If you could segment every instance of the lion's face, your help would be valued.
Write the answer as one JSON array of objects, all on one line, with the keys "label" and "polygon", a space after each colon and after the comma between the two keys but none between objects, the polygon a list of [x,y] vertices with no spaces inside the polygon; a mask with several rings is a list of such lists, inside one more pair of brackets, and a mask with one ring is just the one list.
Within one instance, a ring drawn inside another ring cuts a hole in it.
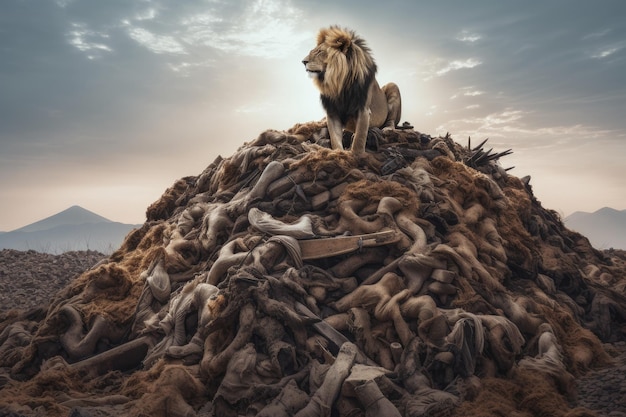
[{"label": "lion's face", "polygon": [[317,39],[317,44],[302,61],[307,72],[312,76],[314,83],[323,95],[329,97],[339,97],[346,88],[367,83],[368,78],[373,78],[376,68],[368,49],[362,39],[358,38],[353,32],[335,26],[320,30]]},{"label": "lion's face", "polygon": [[325,47],[322,45],[318,45],[316,48],[312,49],[306,57],[302,61],[308,74],[313,78],[319,79],[322,78],[327,68],[328,62],[328,54]]}]

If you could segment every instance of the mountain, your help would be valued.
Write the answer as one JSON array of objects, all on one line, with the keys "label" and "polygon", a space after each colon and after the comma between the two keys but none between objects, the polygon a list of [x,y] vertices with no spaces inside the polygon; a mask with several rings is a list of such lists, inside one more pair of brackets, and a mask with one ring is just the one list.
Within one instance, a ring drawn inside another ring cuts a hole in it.
[{"label": "mountain", "polygon": [[112,221],[79,206],[75,205],[67,209],[54,215],[15,230],[13,232],[32,232],[48,230],[56,227],[70,225],[78,225],[102,223],[112,223]]},{"label": "mountain", "polygon": [[598,249],[606,249],[610,248],[621,249],[626,249],[626,210],[618,210],[608,207],[604,207],[592,213],[578,211],[568,216],[564,219],[566,226],[570,229],[576,231],[585,236],[589,239],[592,245]]},{"label": "mountain", "polygon": [[127,234],[133,229],[141,225],[125,224],[112,221],[104,217],[78,206],[73,206],[63,211],[41,220],[9,232],[0,233],[0,249],[33,250],[53,254],[77,250],[94,250],[105,253],[109,253],[118,248]]}]

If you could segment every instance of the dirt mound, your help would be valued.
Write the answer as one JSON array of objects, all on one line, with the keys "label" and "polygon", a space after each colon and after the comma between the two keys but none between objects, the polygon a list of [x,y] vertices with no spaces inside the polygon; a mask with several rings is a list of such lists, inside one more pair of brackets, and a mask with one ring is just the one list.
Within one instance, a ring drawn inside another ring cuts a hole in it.
[{"label": "dirt mound", "polygon": [[624,340],[624,259],[612,259],[593,249],[586,238],[566,229],[555,212],[541,208],[527,181],[508,174],[497,161],[509,152],[494,154],[480,146],[461,146],[448,137],[432,138],[411,129],[372,133],[369,152],[361,157],[329,149],[324,123],[307,123],[284,132],[267,131],[226,159],[219,157],[198,176],[180,179],[147,209],[147,223],[127,236],[124,244],[103,263],[79,276],[57,295],[45,313],[28,311],[6,313],[0,327],[0,409],[19,415],[117,416],[272,415],[278,416],[445,415],[582,416],[592,412],[571,406],[578,376],[610,360],[601,343]]}]

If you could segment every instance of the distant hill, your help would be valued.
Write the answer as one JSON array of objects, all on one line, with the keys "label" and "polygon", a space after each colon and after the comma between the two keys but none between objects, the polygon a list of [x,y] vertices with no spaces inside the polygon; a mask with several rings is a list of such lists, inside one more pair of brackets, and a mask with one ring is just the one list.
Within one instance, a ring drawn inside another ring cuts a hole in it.
[{"label": "distant hill", "polygon": [[72,225],[78,225],[104,223],[112,223],[112,221],[79,206],[75,205],[63,211],[44,219],[12,231],[15,232],[31,232],[48,230],[59,226]]},{"label": "distant hill", "polygon": [[114,222],[79,206],[73,206],[61,212],[41,220],[12,231],[0,233],[0,249],[35,250],[40,252],[56,254],[76,250],[94,250],[108,254],[118,248],[127,234],[133,229],[142,226],[137,225]]},{"label": "distant hill", "polygon": [[584,212],[576,212],[568,216],[564,219],[566,227],[570,229],[578,232],[588,238],[593,246],[598,249],[608,249],[610,248],[626,250],[626,210],[619,211],[609,207],[605,207],[592,213]]}]

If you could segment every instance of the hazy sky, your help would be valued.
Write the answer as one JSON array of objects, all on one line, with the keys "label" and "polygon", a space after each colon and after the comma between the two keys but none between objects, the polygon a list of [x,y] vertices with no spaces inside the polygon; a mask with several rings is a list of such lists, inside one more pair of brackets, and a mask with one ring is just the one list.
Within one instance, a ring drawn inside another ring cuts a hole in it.
[{"label": "hazy sky", "polygon": [[286,129],[297,123],[323,118],[317,91],[301,65],[320,27],[337,24],[353,29],[368,41],[378,65],[378,82],[396,81],[403,95],[403,121],[410,121],[417,130],[434,136],[448,132],[463,145],[470,135],[475,143],[487,137],[495,152],[513,148],[514,154],[503,159],[503,165],[516,167],[511,173],[520,177],[531,174],[535,193],[544,206],[568,215],[575,211],[594,211],[604,206],[626,209],[626,2],[622,0],[524,0],[422,1],[192,0],[3,0],[0,6],[0,230],[13,230],[77,204],[117,222],[143,223],[146,209],[178,178],[198,174],[219,155],[226,157],[266,129]]}]

